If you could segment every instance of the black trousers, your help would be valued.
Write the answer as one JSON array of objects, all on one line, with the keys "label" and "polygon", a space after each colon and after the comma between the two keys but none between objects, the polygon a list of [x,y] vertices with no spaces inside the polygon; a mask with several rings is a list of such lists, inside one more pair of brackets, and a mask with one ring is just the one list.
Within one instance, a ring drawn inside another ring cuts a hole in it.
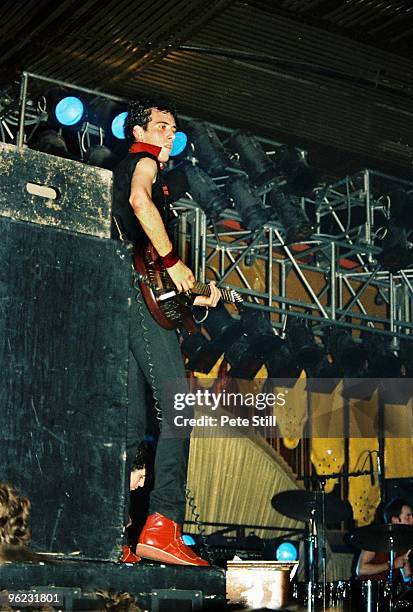
[{"label": "black trousers", "polygon": [[185,371],[176,332],[172,330],[167,330],[159,326],[152,317],[138,289],[133,289],[132,302],[130,312],[129,345],[129,370],[128,393],[129,398],[127,440],[128,465],[132,462],[138,447],[145,435],[146,425],[146,382],[154,395],[158,417],[163,418],[155,456],[154,471],[154,487],[150,495],[149,514],[157,512],[179,523],[184,522],[186,501],[185,492],[189,447],[189,439],[173,437],[168,431],[167,416],[173,417],[173,405],[172,398],[168,398],[161,391],[163,379],[185,380]]}]

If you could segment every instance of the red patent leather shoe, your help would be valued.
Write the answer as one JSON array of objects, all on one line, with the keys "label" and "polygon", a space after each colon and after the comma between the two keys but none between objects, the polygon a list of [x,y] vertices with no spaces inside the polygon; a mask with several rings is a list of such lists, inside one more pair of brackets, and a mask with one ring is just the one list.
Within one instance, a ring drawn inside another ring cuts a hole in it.
[{"label": "red patent leather shoe", "polygon": [[134,553],[133,552],[130,546],[126,545],[123,546],[123,551],[122,556],[120,560],[123,563],[138,563],[141,561],[141,557],[140,557]]},{"label": "red patent leather shoe", "polygon": [[141,557],[164,563],[171,564],[208,567],[209,563],[195,554],[191,548],[183,543],[180,526],[175,522],[158,513],[149,516],[140,535],[136,551]]}]

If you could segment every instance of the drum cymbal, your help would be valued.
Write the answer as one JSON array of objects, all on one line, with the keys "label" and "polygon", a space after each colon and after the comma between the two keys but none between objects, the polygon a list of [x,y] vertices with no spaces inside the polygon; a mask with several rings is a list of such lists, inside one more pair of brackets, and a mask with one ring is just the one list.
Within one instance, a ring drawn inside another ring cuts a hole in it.
[{"label": "drum cymbal", "polygon": [[[277,494],[272,498],[271,503],[274,509],[281,514],[300,521],[308,521],[314,517],[321,521],[322,519],[322,496],[320,492],[315,492],[300,490],[289,490]],[[335,523],[352,518],[352,509],[349,502],[341,500],[333,494],[325,494],[324,519],[326,523]]]},{"label": "drum cymbal", "polygon": [[[372,525],[359,528],[354,531],[351,537],[351,542],[358,548],[376,552],[386,552],[390,551],[392,547],[395,552],[404,551],[413,548],[413,526],[400,524],[385,524],[381,525]],[[391,544],[391,540],[393,540],[393,546]]]}]

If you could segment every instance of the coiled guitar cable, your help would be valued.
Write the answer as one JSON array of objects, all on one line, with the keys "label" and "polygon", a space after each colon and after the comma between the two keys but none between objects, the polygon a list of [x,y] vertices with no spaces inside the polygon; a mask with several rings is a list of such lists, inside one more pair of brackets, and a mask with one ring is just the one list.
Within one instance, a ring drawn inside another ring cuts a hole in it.
[{"label": "coiled guitar cable", "polygon": [[159,401],[159,393],[154,372],[154,368],[148,335],[149,331],[145,324],[145,319],[144,306],[139,287],[139,281],[137,275],[134,274],[133,286],[136,291],[135,298],[138,308],[139,315],[141,320],[140,323],[140,327],[142,330],[142,334],[144,345],[144,349],[147,357],[147,361],[149,368],[149,375],[151,382],[151,388],[154,401],[154,405],[156,412],[156,418],[159,423],[159,428],[161,431],[162,423],[162,412]]},{"label": "coiled guitar cable", "polygon": [[200,519],[200,515],[198,511],[196,506],[195,499],[190,490],[186,485],[185,487],[185,495],[193,517],[197,527],[200,540],[200,547],[199,545],[201,556],[204,558],[212,565],[213,563],[213,557],[212,552],[207,540],[205,531],[205,527],[203,523]]}]

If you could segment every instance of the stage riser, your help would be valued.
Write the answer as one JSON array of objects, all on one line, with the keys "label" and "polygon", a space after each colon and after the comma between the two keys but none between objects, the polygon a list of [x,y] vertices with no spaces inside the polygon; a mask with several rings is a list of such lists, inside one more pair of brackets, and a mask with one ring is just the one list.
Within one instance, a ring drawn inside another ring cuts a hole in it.
[{"label": "stage riser", "polygon": [[130,266],[118,243],[0,217],[0,259],[0,339],[0,478],[16,486],[32,502],[31,523],[34,548],[108,559],[116,559],[120,551],[124,501],[126,404],[127,400],[128,318]]},{"label": "stage riser", "polygon": [[[186,610],[196,611],[197,609],[212,610],[221,602],[225,602],[225,571],[217,568],[198,568],[144,564],[132,566],[89,561],[82,563],[69,562],[65,563],[59,562],[55,567],[49,566],[10,565],[1,568],[0,588],[6,585],[9,590],[27,589],[33,586],[40,588],[53,585],[57,589],[77,589],[83,594],[94,592],[101,589],[117,592],[127,592],[134,595],[139,605],[144,609],[156,612],[161,610],[171,612]],[[200,609],[198,601],[203,605]],[[192,601],[192,607],[188,603]]]}]

